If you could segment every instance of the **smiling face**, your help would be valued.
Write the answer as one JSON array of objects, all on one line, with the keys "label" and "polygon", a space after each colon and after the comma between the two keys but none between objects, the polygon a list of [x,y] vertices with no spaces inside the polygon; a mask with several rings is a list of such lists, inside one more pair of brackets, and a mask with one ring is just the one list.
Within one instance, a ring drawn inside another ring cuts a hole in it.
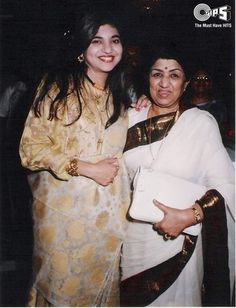
[{"label": "smiling face", "polygon": [[102,80],[98,80],[106,75],[107,78],[108,73],[113,70],[113,69],[120,61],[122,57],[123,49],[120,38],[119,34],[116,28],[110,25],[107,24],[100,26],[98,32],[92,40],[89,46],[84,54],[85,62],[87,66],[87,73],[90,78],[95,82],[102,84]]},{"label": "smiling face", "polygon": [[162,113],[175,111],[179,108],[180,99],[182,95],[184,90],[188,83],[186,80],[184,72],[181,66],[176,60],[172,59],[158,59],[152,66],[149,75],[149,81],[150,95],[153,101],[153,106],[159,109],[161,114]]}]

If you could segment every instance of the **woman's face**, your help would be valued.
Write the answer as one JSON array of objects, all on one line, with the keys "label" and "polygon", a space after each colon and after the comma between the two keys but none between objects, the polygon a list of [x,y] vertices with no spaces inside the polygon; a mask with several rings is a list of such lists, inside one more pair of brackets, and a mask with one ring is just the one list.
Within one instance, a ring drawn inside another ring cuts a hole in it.
[{"label": "woman's face", "polygon": [[180,64],[176,60],[172,59],[158,59],[151,68],[149,76],[149,82],[150,94],[152,99],[156,106],[173,111],[177,110],[179,105],[180,99],[187,84],[184,72]]},{"label": "woman's face", "polygon": [[85,62],[87,66],[87,73],[91,78],[94,74],[99,73],[108,73],[113,70],[113,69],[120,61],[122,57],[123,49],[120,38],[119,34],[116,28],[108,24],[100,26],[98,32],[92,40],[89,46],[84,54]]}]

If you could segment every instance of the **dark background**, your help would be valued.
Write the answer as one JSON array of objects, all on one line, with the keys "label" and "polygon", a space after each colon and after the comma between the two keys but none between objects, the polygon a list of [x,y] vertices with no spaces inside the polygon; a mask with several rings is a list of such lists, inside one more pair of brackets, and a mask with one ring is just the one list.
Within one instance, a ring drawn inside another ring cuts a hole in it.
[{"label": "dark background", "polygon": [[0,73],[6,71],[16,73],[21,79],[25,79],[33,84],[37,83],[43,73],[51,63],[51,59],[56,53],[62,39],[69,39],[72,30],[76,15],[85,11],[88,7],[97,5],[102,9],[113,10],[123,21],[127,30],[126,34],[129,45],[144,49],[153,44],[172,42],[181,46],[193,65],[203,65],[208,68],[216,83],[216,88],[225,96],[232,118],[230,122],[234,123],[234,103],[235,65],[234,61],[235,51],[234,37],[235,33],[235,5],[233,0],[206,0],[207,4],[213,9],[227,4],[231,7],[231,18],[230,22],[224,22],[217,17],[209,19],[205,22],[218,24],[229,23],[232,27],[212,28],[195,28],[195,22],[202,24],[193,15],[194,7],[203,1],[196,0],[0,0],[0,44]]},{"label": "dark background", "polygon": [[[125,0],[115,0],[103,1],[95,0],[91,1],[81,0],[1,0],[1,59],[2,65],[23,70],[32,71],[40,70],[44,68],[57,45],[58,40],[62,37],[65,32],[71,29],[74,21],[75,14],[84,11],[87,7],[98,3],[112,10],[126,22],[127,28],[127,35],[131,45],[142,45],[146,42],[152,42],[154,37],[162,40],[177,41],[185,45],[188,49],[194,60],[207,62],[213,69],[217,75],[234,72],[234,0],[207,0],[207,4],[212,8],[218,7],[227,4],[231,6],[232,19],[231,20],[232,28],[205,28],[203,29],[195,28],[195,22],[201,23],[194,18],[193,13],[194,6],[202,2],[193,0]],[[212,17],[205,23],[223,23],[216,17]]]},{"label": "dark background", "polygon": [[[153,44],[171,42],[183,46],[183,50],[188,56],[193,65],[204,65],[208,67],[216,82],[218,90],[224,98],[231,116],[231,124],[234,128],[235,66],[234,59],[235,53],[234,44],[235,24],[234,19],[235,9],[233,0],[207,0],[203,2],[214,8],[230,4],[232,17],[229,22],[233,27],[219,28],[196,28],[194,23],[201,23],[194,18],[193,13],[194,7],[203,1],[187,0],[111,0],[107,1],[97,0],[91,1],[87,0],[0,0],[0,91],[6,85],[9,76],[13,74],[26,83],[29,90],[22,98],[12,119],[1,118],[0,136],[1,141],[0,184],[1,205],[0,209],[1,223],[1,257],[0,276],[1,280],[0,301],[0,306],[24,306],[31,273],[32,235],[32,226],[30,206],[31,195],[27,183],[25,170],[21,169],[18,151],[18,146],[25,119],[31,104],[33,91],[42,74],[48,67],[62,39],[69,40],[76,14],[84,12],[90,6],[97,4],[103,9],[110,9],[124,21],[127,30],[126,35],[128,46],[143,50]],[[211,17],[206,23],[222,24],[221,19]]]}]

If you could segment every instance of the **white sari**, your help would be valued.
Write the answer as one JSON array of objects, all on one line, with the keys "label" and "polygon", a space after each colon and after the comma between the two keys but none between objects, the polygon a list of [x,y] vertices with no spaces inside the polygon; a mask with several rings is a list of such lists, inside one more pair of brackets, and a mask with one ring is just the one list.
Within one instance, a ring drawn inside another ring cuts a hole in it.
[{"label": "white sari", "polygon": [[[148,167],[151,163],[152,157],[151,152],[159,158],[155,164],[155,169],[163,173],[171,174],[207,187],[207,189],[215,189],[224,197],[227,207],[228,240],[229,250],[229,261],[231,280],[231,291],[233,287],[234,275],[234,227],[232,217],[234,214],[234,167],[222,143],[220,133],[216,121],[208,112],[199,110],[195,107],[184,112],[171,129],[167,137],[162,140],[154,142],[150,145],[144,145],[125,151],[124,156],[131,181],[132,180],[139,166]],[[168,241],[164,241],[162,236],[152,229],[152,225],[146,223],[136,222],[129,222],[128,230],[125,238],[121,260],[122,281],[134,275],[159,264],[170,258],[179,252],[183,246],[184,235],[181,235],[174,240]],[[201,289],[203,277],[203,263],[201,239],[201,231],[199,227],[199,234],[196,247],[190,259],[174,283],[149,306],[201,306]],[[148,107],[137,113],[133,108],[129,113],[129,128],[137,123],[143,121],[147,118]],[[169,192],[174,194],[174,190]]]}]

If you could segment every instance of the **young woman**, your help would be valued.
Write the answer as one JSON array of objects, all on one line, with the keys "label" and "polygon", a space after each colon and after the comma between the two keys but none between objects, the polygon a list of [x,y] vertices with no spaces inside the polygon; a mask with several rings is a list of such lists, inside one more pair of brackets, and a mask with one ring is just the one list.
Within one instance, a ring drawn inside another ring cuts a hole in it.
[{"label": "young woman", "polygon": [[[230,213],[234,214],[234,167],[222,143],[218,126],[213,116],[207,112],[193,107],[187,110],[182,109],[181,98],[185,89],[188,84],[189,76],[186,64],[178,52],[168,48],[159,49],[145,57],[147,62],[141,84],[145,85],[143,92],[152,103],[138,112],[133,108],[129,114],[129,127],[124,155],[129,175],[132,181],[140,166],[144,168],[151,168],[162,175],[162,179],[166,175],[170,178],[178,179],[178,183],[183,181],[205,187],[206,194],[199,196],[198,200],[189,205],[187,209],[172,208],[170,204],[164,204],[157,200],[153,202],[163,213],[163,220],[153,224],[130,219],[128,228],[123,245],[121,263],[122,270],[121,301],[121,306],[201,306],[204,302],[204,306],[230,305],[228,261],[231,272],[231,292],[233,288],[234,272],[234,230],[233,221]],[[178,188],[171,186],[171,180],[163,186],[173,198],[173,202],[179,204],[182,199],[178,199]],[[202,244],[201,223],[204,231],[204,265]],[[186,195],[191,194],[186,189]],[[158,184],[155,191],[158,193]]]},{"label": "young woman", "polygon": [[121,242],[124,235],[126,222],[125,217],[129,201],[129,185],[122,158],[122,154],[126,138],[128,121],[126,111],[128,104],[124,88],[123,59],[123,47],[120,26],[110,13],[88,13],[83,17],[74,34],[74,45],[69,48],[67,57],[62,59],[61,66],[46,75],[39,86],[35,100],[26,121],[20,145],[20,154],[23,166],[33,171],[29,176],[29,182],[33,193],[34,243],[34,280],[29,299],[29,306],[119,306],[119,261]]}]

